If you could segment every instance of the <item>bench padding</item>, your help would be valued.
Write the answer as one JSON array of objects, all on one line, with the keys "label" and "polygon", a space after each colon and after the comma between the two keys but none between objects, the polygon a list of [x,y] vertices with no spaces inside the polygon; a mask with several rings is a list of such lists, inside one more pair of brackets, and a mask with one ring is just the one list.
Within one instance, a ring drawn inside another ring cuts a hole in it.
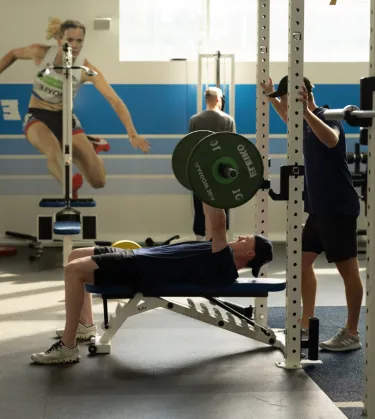
[{"label": "bench padding", "polygon": [[185,284],[181,283],[175,284],[148,287],[141,289],[135,289],[129,286],[121,287],[99,287],[94,285],[86,284],[86,290],[90,293],[95,294],[99,294],[107,298],[132,298],[138,292],[142,293],[145,297],[221,297],[254,297],[267,294],[270,292],[277,292],[285,290],[287,282],[283,279],[263,278],[259,279],[249,278],[239,278],[237,281],[229,285],[213,287],[194,285],[196,284]]}]

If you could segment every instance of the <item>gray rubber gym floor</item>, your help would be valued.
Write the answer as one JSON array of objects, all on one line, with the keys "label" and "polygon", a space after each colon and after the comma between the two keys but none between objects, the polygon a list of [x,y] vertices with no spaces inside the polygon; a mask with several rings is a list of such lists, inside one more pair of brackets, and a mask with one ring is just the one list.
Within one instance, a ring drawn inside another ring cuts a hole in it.
[{"label": "gray rubber gym floor", "polygon": [[[64,324],[64,304],[63,269],[56,268],[61,256],[60,251],[47,250],[41,262],[30,264],[27,259],[28,250],[24,248],[15,257],[0,259],[0,282],[2,291],[0,297],[0,415],[1,419],[130,418],[134,419],[221,418],[225,419],[272,418],[304,419],[311,418],[344,418],[344,414],[303,370],[287,371],[277,368],[274,363],[281,359],[281,353],[242,337],[163,310],[156,310],[131,318],[114,338],[111,354],[92,357],[88,354],[86,343],[81,345],[81,363],[68,366],[35,366],[30,363],[30,353],[45,350],[54,342],[54,329]],[[336,271],[321,258],[317,265],[319,277],[318,306],[345,306],[343,285]],[[285,276],[285,248],[276,246],[276,259],[270,267],[269,275],[275,277]],[[271,307],[285,307],[285,293],[277,293],[268,298]],[[102,300],[94,300],[96,321],[102,322]],[[111,312],[117,303],[110,303]]]}]

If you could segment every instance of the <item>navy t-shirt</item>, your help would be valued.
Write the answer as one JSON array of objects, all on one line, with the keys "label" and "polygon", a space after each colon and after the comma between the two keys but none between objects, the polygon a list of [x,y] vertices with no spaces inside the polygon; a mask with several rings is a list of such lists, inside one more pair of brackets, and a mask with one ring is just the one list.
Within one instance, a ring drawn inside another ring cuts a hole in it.
[{"label": "navy t-shirt", "polygon": [[345,133],[341,122],[337,120],[325,120],[324,115],[325,108],[316,108],[313,113],[330,127],[339,131],[339,140],[337,145],[333,148],[328,147],[318,139],[305,120],[304,123],[304,129],[303,148],[305,171],[304,204],[306,213],[318,215],[328,215],[341,214],[358,216],[360,209],[359,198],[357,193],[353,186],[351,175],[348,166],[346,154],[346,144]]},{"label": "navy t-shirt", "polygon": [[137,249],[133,251],[136,258],[142,279],[143,284],[154,283],[162,284],[181,283],[187,283],[211,286],[229,284],[235,281],[238,277],[238,273],[234,262],[232,249],[228,246],[216,253],[212,253],[212,242],[198,242],[194,241],[153,247]]}]

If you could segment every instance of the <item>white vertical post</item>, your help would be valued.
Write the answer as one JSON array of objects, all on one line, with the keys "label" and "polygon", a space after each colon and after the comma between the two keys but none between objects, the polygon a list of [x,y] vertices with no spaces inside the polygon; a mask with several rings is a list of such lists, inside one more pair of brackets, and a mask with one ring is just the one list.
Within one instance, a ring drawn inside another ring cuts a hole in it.
[{"label": "white vertical post", "polygon": [[73,244],[73,237],[70,235],[64,235],[63,238],[63,267],[65,267],[68,263],[68,258],[71,252],[72,252]]},{"label": "white vertical post", "polygon": [[[224,59],[225,75],[229,72],[226,71],[227,59],[228,58],[230,62],[230,76],[229,97],[229,113],[235,121],[235,107],[236,93],[235,70],[235,54],[230,54],[228,55],[224,55]],[[230,217],[230,227],[228,233],[228,240],[230,241],[234,240],[234,236],[233,231],[234,233],[235,217],[235,210],[231,210]],[[226,91],[226,85],[227,81],[224,77],[225,89]]]},{"label": "white vertical post", "polygon": [[[268,83],[269,76],[270,22],[270,0],[258,0],[258,22],[257,68],[256,89],[256,145],[262,157],[264,165],[264,179],[269,179],[269,167],[268,163],[269,155],[269,104],[260,85],[263,82]],[[268,202],[268,190],[258,190],[256,201],[256,218],[255,233],[268,236],[269,232],[268,219],[269,215]],[[266,325],[268,321],[268,313],[267,298],[255,298],[255,319],[259,324]],[[264,265],[260,272],[260,277],[267,277],[268,271],[268,266]]]},{"label": "white vertical post", "polygon": [[301,169],[303,162],[302,146],[303,142],[303,105],[298,100],[298,93],[303,83],[304,39],[304,0],[289,0],[289,46],[288,85],[288,166],[294,166],[295,176],[289,176],[289,199],[287,205],[287,268],[286,311],[287,315],[285,363],[280,364],[287,369],[302,368],[300,359],[301,349],[301,258],[302,248],[301,243],[303,202],[302,198],[304,177]]},{"label": "white vertical post", "polygon": [[211,2],[210,0],[206,0],[206,45],[205,52],[207,52],[210,50],[211,46],[211,24],[210,26],[211,18]]},{"label": "white vertical post", "polygon": [[[366,294],[366,307],[365,360],[365,392],[364,401],[366,416],[371,419],[375,417],[375,358],[374,354],[375,348],[375,308],[374,304],[375,290],[374,284],[375,274],[375,169],[374,164],[375,160],[375,118],[372,118],[372,126],[368,132],[368,163],[367,218],[367,245]],[[371,0],[370,23],[370,38],[369,77],[375,77],[375,0]],[[375,109],[375,92],[373,95],[373,109]]]},{"label": "white vertical post", "polygon": [[197,113],[203,112],[202,111],[202,89],[203,69],[203,59],[207,56],[203,54],[199,54],[198,59],[198,73],[197,92]]},{"label": "white vertical post", "polygon": [[[72,82],[72,47],[66,43],[63,47],[63,66],[65,67],[63,71],[64,78],[63,85],[63,147],[64,169],[63,193],[66,202],[71,200],[73,196],[72,195],[72,111],[73,105]],[[68,257],[72,250],[72,235],[63,235],[63,266],[65,267],[68,262]]]},{"label": "white vertical post", "polygon": [[[225,59],[224,62],[226,66],[226,58],[229,58],[230,62],[231,74],[230,90],[229,88],[230,94],[229,93],[230,98],[230,102],[229,113],[235,120],[235,99],[236,95],[235,90],[235,54],[225,55]],[[226,84],[226,79],[225,82]]]},{"label": "white vertical post", "polygon": [[63,46],[63,66],[65,67],[63,71],[64,78],[63,85],[63,147],[64,169],[64,173],[63,192],[65,199],[72,199],[72,109],[73,105],[72,82],[72,47],[67,44]]}]

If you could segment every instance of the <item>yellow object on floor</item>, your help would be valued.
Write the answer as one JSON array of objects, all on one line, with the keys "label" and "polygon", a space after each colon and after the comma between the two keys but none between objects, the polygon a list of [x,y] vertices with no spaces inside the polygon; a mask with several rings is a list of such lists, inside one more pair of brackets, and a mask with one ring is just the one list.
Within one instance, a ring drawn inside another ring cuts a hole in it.
[{"label": "yellow object on floor", "polygon": [[129,240],[120,240],[122,241],[118,241],[112,244],[112,247],[115,247],[123,249],[138,249],[142,247],[137,243],[133,241]]}]

